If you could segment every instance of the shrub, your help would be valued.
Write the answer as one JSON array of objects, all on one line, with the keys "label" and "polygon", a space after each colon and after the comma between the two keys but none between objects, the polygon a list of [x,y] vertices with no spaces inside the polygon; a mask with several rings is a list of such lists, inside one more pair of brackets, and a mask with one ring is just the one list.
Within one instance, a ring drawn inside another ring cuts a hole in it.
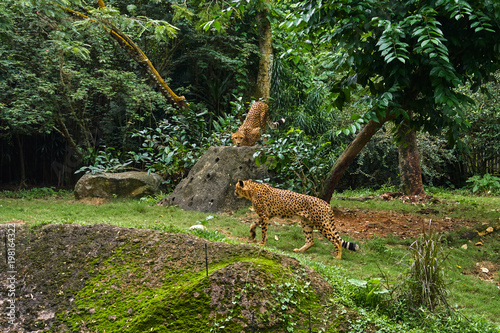
[{"label": "shrub", "polygon": [[323,181],[326,177],[331,165],[329,155],[329,150],[331,146],[329,142],[319,143],[313,141],[300,130],[291,128],[286,135],[275,140],[271,139],[266,141],[263,148],[258,150],[254,155],[257,165],[267,164],[269,169],[277,175],[274,181],[279,184],[276,186],[303,193],[305,193],[317,196],[320,192]]},{"label": "shrub", "polygon": [[441,238],[431,231],[426,234],[425,229],[421,236],[410,245],[409,250],[411,258],[409,267],[398,287],[400,291],[400,301],[405,304],[414,309],[423,307],[433,311],[440,305],[444,305],[449,309],[446,298],[447,292],[445,285],[444,272],[442,266],[447,257],[441,245]]},{"label": "shrub", "polygon": [[470,177],[467,181],[472,188],[472,192],[478,194],[489,194],[493,195],[500,194],[500,178],[491,175],[487,173],[483,176],[477,175]]},{"label": "shrub", "polygon": [[368,280],[348,279],[349,283],[357,287],[358,287],[358,292],[354,297],[357,303],[365,306],[374,307],[380,305],[383,300],[382,295],[390,292],[390,290],[383,288],[380,279],[375,278]]},{"label": "shrub", "polygon": [[[119,151],[112,147],[103,147],[99,150],[89,150],[84,160],[84,166],[75,173],[86,172],[96,173],[105,172],[120,172],[130,169],[138,169],[160,174],[164,179],[164,184],[167,190],[176,185],[186,174],[208,147],[215,145],[230,145],[230,133],[235,130],[237,122],[233,116],[221,117],[216,117],[212,124],[213,129],[209,129],[205,120],[211,118],[206,110],[198,110],[196,105],[180,114],[173,115],[168,119],[164,119],[155,127],[146,127],[133,133],[131,137],[139,141],[139,146],[135,151],[123,152]],[[232,106],[237,108],[240,104],[235,102]]]}]

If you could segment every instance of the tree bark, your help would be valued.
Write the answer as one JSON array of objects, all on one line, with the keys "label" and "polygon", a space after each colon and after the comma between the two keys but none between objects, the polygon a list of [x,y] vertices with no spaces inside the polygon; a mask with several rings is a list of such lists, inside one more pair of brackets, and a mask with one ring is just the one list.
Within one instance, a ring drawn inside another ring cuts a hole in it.
[{"label": "tree bark", "polygon": [[259,63],[259,68],[257,78],[257,84],[255,93],[255,97],[262,100],[267,103],[269,102],[273,56],[271,23],[268,18],[269,11],[266,5],[263,10],[258,12],[256,18],[259,25],[260,32],[259,41],[260,58]]},{"label": "tree bark", "polygon": [[368,123],[350,144],[337,160],[331,170],[329,175],[325,181],[322,192],[320,196],[324,201],[330,202],[333,193],[340,179],[343,174],[354,160],[357,155],[362,149],[371,139],[374,134],[388,121],[394,118],[394,115],[387,114],[385,118],[381,119],[380,122],[370,121]]},{"label": "tree bark", "polygon": [[403,193],[407,195],[418,196],[423,196],[425,193],[423,186],[421,171],[420,159],[418,149],[416,135],[415,131],[408,126],[408,122],[405,120],[399,127],[397,131],[398,138],[400,142],[398,146],[398,155],[401,184]]},{"label": "tree bark", "polygon": [[76,156],[80,159],[84,156],[78,146],[73,139],[66,126],[66,125],[62,119],[62,116],[59,112],[59,118],[56,120],[60,127],[61,127],[60,132],[64,137]]},{"label": "tree bark", "polygon": [[24,152],[22,140],[19,134],[15,134],[18,145],[19,149],[20,175],[20,182],[19,187],[22,188],[26,187],[26,169],[25,165]]}]

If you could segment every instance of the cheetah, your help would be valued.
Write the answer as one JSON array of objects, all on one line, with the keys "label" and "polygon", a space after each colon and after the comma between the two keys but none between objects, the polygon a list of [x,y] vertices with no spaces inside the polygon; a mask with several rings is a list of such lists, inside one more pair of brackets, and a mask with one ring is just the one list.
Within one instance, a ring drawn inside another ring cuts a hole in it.
[{"label": "cheetah", "polygon": [[234,134],[232,132],[231,139],[235,146],[239,147],[242,146],[252,146],[261,138],[261,129],[264,133],[265,131],[266,122],[270,128],[275,129],[286,121],[282,118],[275,122],[271,122],[269,118],[269,108],[267,104],[260,101],[258,101],[253,103],[248,113],[244,122]]},{"label": "cheetah", "polygon": [[337,254],[336,259],[341,259],[342,247],[354,251],[360,250],[358,244],[342,240],[335,228],[334,224],[333,211],[330,205],[325,201],[315,197],[294,192],[271,187],[269,184],[255,182],[251,180],[242,181],[238,180],[235,189],[235,194],[240,198],[245,198],[251,201],[255,211],[259,216],[259,221],[251,224],[250,231],[251,240],[255,239],[257,226],[261,225],[262,233],[262,238],[261,245],[265,245],[267,238],[268,220],[276,216],[292,218],[294,215],[301,219],[301,224],[306,240],[306,244],[299,249],[294,249],[294,252],[303,252],[314,245],[313,236],[313,230],[316,229],[337,247]]}]

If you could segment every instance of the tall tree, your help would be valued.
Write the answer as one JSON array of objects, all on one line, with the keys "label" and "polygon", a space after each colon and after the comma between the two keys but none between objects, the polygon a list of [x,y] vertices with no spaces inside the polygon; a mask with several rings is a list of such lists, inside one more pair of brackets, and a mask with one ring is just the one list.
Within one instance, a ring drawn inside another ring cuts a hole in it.
[{"label": "tall tree", "polygon": [[270,10],[270,4],[269,0],[265,0],[260,3],[262,9],[257,12],[256,17],[257,22],[260,33],[259,36],[259,52],[260,50],[259,68],[257,76],[257,82],[255,96],[258,99],[263,99],[267,104],[270,96],[271,75],[273,60],[272,33],[271,24],[269,20]]},{"label": "tall tree", "polygon": [[302,47],[296,48],[297,52],[311,49],[311,45],[332,48],[336,51],[332,62],[339,73],[344,73],[341,79],[331,83],[338,96],[332,103],[341,109],[349,100],[350,92],[360,86],[370,90],[365,102],[371,107],[362,119],[368,125],[357,135],[358,145],[350,145],[335,164],[326,182],[322,197],[329,201],[340,176],[360,149],[386,121],[392,121],[396,125],[394,134],[399,144],[400,163],[403,187],[407,194],[424,194],[416,146],[415,131],[446,131],[451,144],[457,142],[457,133],[469,124],[462,108],[472,101],[460,92],[459,87],[469,82],[474,90],[492,78],[492,74],[500,68],[500,2],[491,0],[424,0],[420,1],[360,0],[342,0],[338,1],[303,1],[296,6],[300,9],[289,14],[288,20],[281,25],[288,28],[294,38],[301,37]]},{"label": "tall tree", "polygon": [[259,62],[256,84],[254,95],[255,98],[264,100],[265,102],[269,102],[270,93],[273,58],[272,31],[270,17],[272,14],[272,6],[270,0],[255,0],[251,1],[243,0],[236,0],[231,2],[229,6],[215,15],[212,19],[203,25],[205,30],[214,28],[219,32],[225,29],[229,22],[232,15],[239,16],[245,15],[252,17],[258,30]]},{"label": "tall tree", "polygon": [[[73,161],[68,166],[66,156],[72,155],[79,159],[88,148],[90,153],[97,140],[103,140],[109,131],[114,140],[121,140],[120,136],[160,106],[165,107],[162,98],[132,72],[136,66],[123,52],[114,52],[112,45],[103,35],[103,28],[91,29],[91,23],[77,32],[72,24],[76,21],[52,2],[42,0],[35,5],[29,1],[16,2],[8,0],[0,3],[0,91],[0,139],[10,146],[16,146],[17,151],[11,155],[16,157],[12,173],[2,179],[14,179],[19,177],[21,184],[26,180],[33,181],[37,166],[33,164],[34,152],[40,153],[50,169],[56,172],[54,165],[64,164],[62,168],[71,174],[79,164]],[[50,135],[57,139],[63,136],[66,144],[56,145],[53,151],[34,145],[40,137]],[[122,122],[121,127],[113,127],[116,123]],[[81,27],[88,22],[79,21]],[[74,6],[82,4],[74,0]],[[117,149],[122,147],[113,144]]]}]

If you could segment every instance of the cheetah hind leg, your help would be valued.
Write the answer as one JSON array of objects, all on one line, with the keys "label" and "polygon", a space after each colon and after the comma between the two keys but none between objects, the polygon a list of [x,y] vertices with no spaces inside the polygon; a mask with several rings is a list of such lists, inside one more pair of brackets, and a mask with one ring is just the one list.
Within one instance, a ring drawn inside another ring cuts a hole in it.
[{"label": "cheetah hind leg", "polygon": [[334,243],[337,249],[337,254],[336,259],[341,259],[342,251],[342,241],[339,239],[335,239]]},{"label": "cheetah hind leg", "polygon": [[329,226],[321,228],[320,231],[326,238],[336,246],[337,250],[337,254],[336,259],[341,259],[342,251],[342,240],[339,235],[334,226],[329,225]]},{"label": "cheetah hind leg", "polygon": [[294,252],[303,252],[305,251],[314,245],[313,234],[313,229],[307,222],[303,221],[303,225],[302,227],[306,240],[306,242],[304,246],[303,246],[299,249],[294,249]]}]

